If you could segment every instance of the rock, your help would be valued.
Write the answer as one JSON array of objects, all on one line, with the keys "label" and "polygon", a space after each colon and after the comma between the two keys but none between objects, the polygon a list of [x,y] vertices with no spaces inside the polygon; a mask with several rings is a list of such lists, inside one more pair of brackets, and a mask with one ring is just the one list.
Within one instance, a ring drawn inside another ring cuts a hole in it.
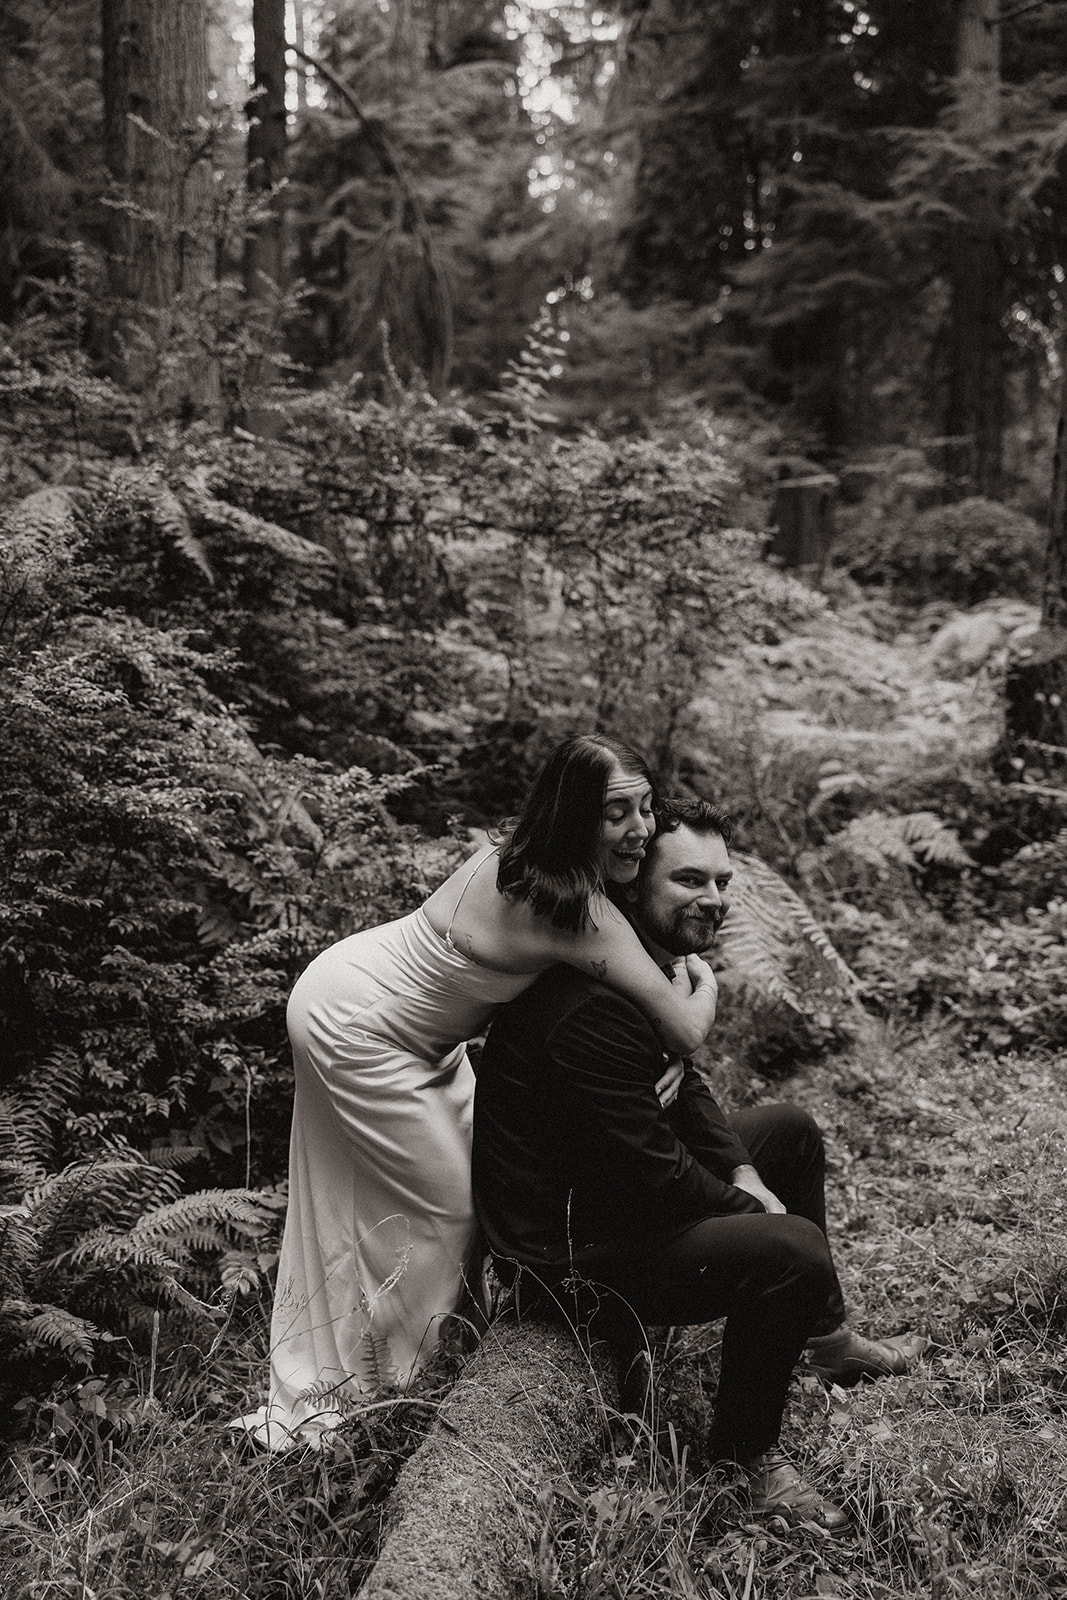
[{"label": "rock", "polygon": [[954,615],[937,630],[927,647],[928,661],[943,673],[965,676],[975,672],[1006,646],[1026,632],[1037,628],[1037,608],[1018,601],[1001,601],[971,612]]}]

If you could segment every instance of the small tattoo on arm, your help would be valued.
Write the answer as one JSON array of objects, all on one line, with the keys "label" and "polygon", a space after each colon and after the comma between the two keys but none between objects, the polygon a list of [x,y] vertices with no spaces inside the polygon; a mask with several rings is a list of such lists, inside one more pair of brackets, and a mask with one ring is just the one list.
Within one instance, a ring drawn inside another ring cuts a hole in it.
[{"label": "small tattoo on arm", "polygon": [[607,971],[607,965],[606,961],[594,961],[591,962],[594,973],[600,979],[606,979]]}]

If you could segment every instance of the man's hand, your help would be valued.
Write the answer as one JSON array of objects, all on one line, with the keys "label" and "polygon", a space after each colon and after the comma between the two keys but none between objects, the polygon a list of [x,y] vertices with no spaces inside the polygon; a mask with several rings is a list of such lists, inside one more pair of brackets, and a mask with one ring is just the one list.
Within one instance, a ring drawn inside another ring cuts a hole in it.
[{"label": "man's hand", "polygon": [[765,1212],[772,1214],[786,1214],[786,1208],[781,1202],[762,1182],[756,1169],[749,1165],[736,1168],[731,1175],[732,1184],[754,1197],[764,1208]]},{"label": "man's hand", "polygon": [[681,1057],[674,1057],[669,1060],[664,1073],[654,1086],[661,1108],[666,1109],[677,1099],[684,1074],[684,1065]]}]

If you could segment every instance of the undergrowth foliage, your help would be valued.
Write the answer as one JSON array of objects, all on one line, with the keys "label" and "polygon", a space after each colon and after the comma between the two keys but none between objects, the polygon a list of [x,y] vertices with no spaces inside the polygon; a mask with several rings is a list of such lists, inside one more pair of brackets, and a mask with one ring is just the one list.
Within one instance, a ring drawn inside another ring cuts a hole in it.
[{"label": "undergrowth foliage", "polygon": [[[700,1456],[702,1400],[666,1357],[664,1379],[689,1395],[668,1452],[623,1455],[597,1483],[556,1485],[545,1507],[545,1593],[606,1594],[623,1568],[632,1594],[717,1592],[793,1600],[798,1592],[910,1596],[928,1582],[985,1596],[978,1544],[1002,1538],[1052,1584],[1061,1507],[1046,1494],[1030,1527],[1019,1508],[1032,1489],[1037,1446],[1013,1449],[1008,1429],[964,1432],[965,1475],[951,1463],[953,1408],[1025,1422],[1039,1394],[1062,1395],[1063,1271],[1029,1217],[1062,1218],[1059,1112],[1013,1147],[1011,1120],[1057,1104],[1052,1067],[1067,1044],[1063,798],[1012,795],[977,770],[948,778],[885,760],[828,763],[819,749],[760,751],[754,726],[729,734],[727,712],[754,725],[756,651],[786,696],[841,649],[825,599],[760,563],[758,538],[736,526],[741,471],[721,436],[692,426],[682,442],[552,435],[517,377],[509,405],[483,417],[407,395],[388,408],[334,390],[293,403],[272,446],[192,428],[115,463],[97,445],[65,458],[63,481],[11,500],[0,525],[0,1333],[11,1356],[3,1378],[21,1437],[19,1508],[0,1530],[41,1541],[78,1485],[57,1570],[102,1594],[140,1567],[148,1583],[268,1599],[284,1580],[294,1592],[347,1592],[338,1527],[370,1558],[383,1493],[418,1430],[354,1413],[308,1484],[294,1464],[270,1481],[221,1448],[202,1487],[192,1462],[209,1428],[258,1400],[292,1091],[283,1010],[294,977],[332,939],[411,910],[469,848],[462,827],[506,815],[549,745],[576,728],[605,727],[643,748],[671,786],[710,793],[738,810],[737,895],[721,944],[722,1008],[712,1050],[727,1099],[758,1098],[805,1060],[809,1087],[838,1129],[835,1201],[860,1318],[890,1329],[934,1317],[952,1382],[904,1391],[897,1410],[831,1398],[829,1437],[820,1393],[802,1394],[802,1448],[863,1510],[870,1585],[806,1546],[803,1590],[793,1543],[726,1527],[737,1506],[714,1498]],[[59,362],[48,372],[9,351],[0,365],[0,431],[27,427],[39,462],[64,405],[87,430],[108,415],[109,397]],[[228,1531],[251,1518],[271,1533],[255,1556]],[[891,716],[882,683],[864,708],[866,732]],[[94,1544],[86,1520],[105,1485],[111,1509]],[[1050,1080],[1025,1084],[1019,1051],[1049,1063]],[[980,1143],[966,1095],[991,1104]],[[25,1565],[13,1565],[18,1597],[39,1593]],[[929,1425],[910,1433],[906,1404],[923,1402]],[[883,1052],[872,1015],[903,1030]],[[157,1474],[151,1507],[137,1487],[149,1460]],[[994,853],[1005,819],[1022,851]],[[855,711],[848,685],[834,687],[841,719]]]}]

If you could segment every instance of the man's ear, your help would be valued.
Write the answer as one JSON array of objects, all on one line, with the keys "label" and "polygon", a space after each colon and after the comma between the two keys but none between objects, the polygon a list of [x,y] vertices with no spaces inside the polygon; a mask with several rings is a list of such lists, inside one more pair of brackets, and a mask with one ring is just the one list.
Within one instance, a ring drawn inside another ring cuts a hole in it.
[{"label": "man's ear", "polygon": [[636,906],[638,902],[638,891],[635,884],[629,884],[624,887],[622,892],[624,900],[631,906]]}]

